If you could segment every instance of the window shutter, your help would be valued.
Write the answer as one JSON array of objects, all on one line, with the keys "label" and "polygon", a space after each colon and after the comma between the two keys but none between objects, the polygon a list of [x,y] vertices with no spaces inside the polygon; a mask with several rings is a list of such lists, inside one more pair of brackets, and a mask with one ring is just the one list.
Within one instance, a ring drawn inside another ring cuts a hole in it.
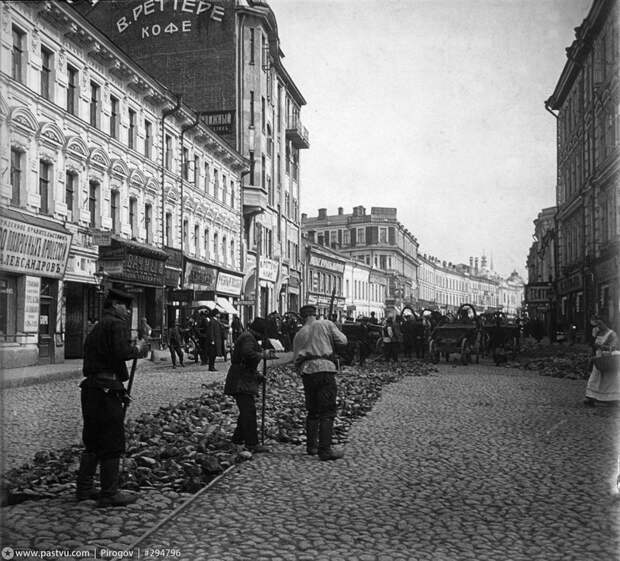
[{"label": "window shutter", "polygon": [[353,246],[357,245],[356,244],[356,230],[357,229],[353,228],[350,230],[351,244]]}]

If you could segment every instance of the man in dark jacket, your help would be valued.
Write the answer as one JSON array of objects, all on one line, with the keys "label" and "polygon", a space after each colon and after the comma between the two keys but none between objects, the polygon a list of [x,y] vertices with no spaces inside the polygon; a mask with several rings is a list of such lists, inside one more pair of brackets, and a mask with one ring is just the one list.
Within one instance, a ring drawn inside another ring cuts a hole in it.
[{"label": "man in dark jacket", "polygon": [[268,350],[262,351],[257,339],[264,337],[267,322],[262,318],[255,318],[246,331],[242,332],[236,342],[231,358],[231,365],[227,374],[224,390],[224,394],[234,396],[239,410],[239,416],[232,440],[235,444],[245,444],[246,448],[253,453],[268,452],[267,448],[258,444],[256,409],[255,399],[258,394],[259,385],[262,381],[262,375],[258,373],[257,368],[262,358],[272,358],[272,353]]},{"label": "man in dark jacket", "polygon": [[222,324],[219,319],[219,311],[215,309],[210,312],[207,346],[208,370],[211,371],[216,371],[215,362],[217,356],[224,356],[224,340]]},{"label": "man in dark jacket", "polygon": [[201,310],[198,321],[197,326],[198,338],[201,362],[201,365],[208,365],[211,342],[211,323],[209,314],[206,310]]},{"label": "man in dark jacket", "polygon": [[178,321],[175,321],[174,327],[169,330],[168,338],[168,342],[173,368],[176,368],[176,361],[177,355],[181,367],[184,367],[184,355],[182,349],[184,341],[183,335]]},{"label": "man in dark jacket", "polygon": [[85,341],[83,371],[85,378],[80,385],[83,422],[83,439],[85,450],[82,454],[78,473],[76,494],[79,501],[97,497],[94,485],[94,474],[99,463],[101,489],[98,506],[123,506],[135,502],[136,496],[119,491],[119,471],[120,457],[125,451],[124,421],[126,392],[123,384],[129,377],[125,361],[146,356],[148,345],[144,340],[135,345],[130,344],[129,318],[132,296],[117,289],[110,289],[105,300],[102,318],[88,335]]}]

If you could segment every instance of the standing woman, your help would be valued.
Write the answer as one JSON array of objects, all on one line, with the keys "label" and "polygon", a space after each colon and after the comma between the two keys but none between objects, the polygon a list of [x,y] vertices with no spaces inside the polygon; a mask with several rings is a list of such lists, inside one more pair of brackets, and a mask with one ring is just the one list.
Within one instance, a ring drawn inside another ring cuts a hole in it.
[{"label": "standing woman", "polygon": [[[591,373],[586,388],[586,397],[584,403],[589,406],[594,406],[597,401],[606,402],[616,402],[620,401],[620,373],[615,369],[607,371],[600,371],[593,362]],[[613,354],[611,353],[618,349],[618,335],[604,323],[604,321],[597,316],[592,316],[590,323],[593,328],[595,357],[600,357]]]}]

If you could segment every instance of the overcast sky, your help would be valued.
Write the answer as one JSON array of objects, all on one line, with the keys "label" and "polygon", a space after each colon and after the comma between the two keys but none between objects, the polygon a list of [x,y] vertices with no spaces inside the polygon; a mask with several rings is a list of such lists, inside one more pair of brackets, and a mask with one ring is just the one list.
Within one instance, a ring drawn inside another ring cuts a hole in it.
[{"label": "overcast sky", "polygon": [[574,30],[586,16],[593,0],[268,0],[277,20],[285,67],[307,101],[301,117],[310,134],[310,149],[301,152],[301,210],[311,216],[324,206],[331,215],[342,205],[347,213],[356,205],[397,207],[399,220],[419,239],[420,251],[453,262],[468,262],[468,256],[492,256],[495,271],[507,275],[515,269],[525,276],[525,261],[532,241],[533,221],[541,209],[555,204],[555,120],[544,108],[544,101],[552,94],[565,62],[565,50],[574,40]]}]

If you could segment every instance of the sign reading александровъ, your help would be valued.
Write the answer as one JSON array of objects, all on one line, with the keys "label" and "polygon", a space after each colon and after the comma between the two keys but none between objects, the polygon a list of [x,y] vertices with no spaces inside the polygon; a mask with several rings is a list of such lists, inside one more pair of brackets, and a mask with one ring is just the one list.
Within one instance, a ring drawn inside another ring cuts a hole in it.
[{"label": "sign reading \u0430\u043b\u0435\u043a\u0441\u0430\u043d\u0434\u0440\u043e\u0432\u044a", "polygon": [[56,231],[32,224],[22,222],[3,216],[0,225],[0,270],[28,275],[41,276],[52,278],[63,278],[71,244],[71,233]]}]

